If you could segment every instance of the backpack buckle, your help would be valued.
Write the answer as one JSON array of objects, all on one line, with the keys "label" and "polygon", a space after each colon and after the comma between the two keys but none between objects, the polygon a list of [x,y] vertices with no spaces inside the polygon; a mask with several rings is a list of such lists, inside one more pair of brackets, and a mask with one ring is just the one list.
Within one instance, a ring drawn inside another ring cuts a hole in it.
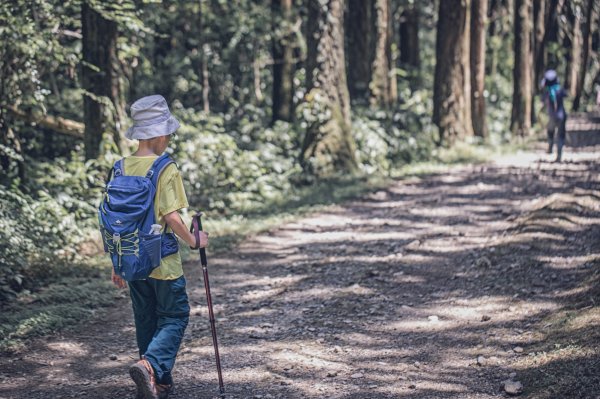
[{"label": "backpack buckle", "polygon": [[120,234],[118,233],[114,233],[112,237],[113,243],[118,244],[121,240]]},{"label": "backpack buckle", "polygon": [[146,178],[151,179],[154,174],[154,169],[153,171],[152,169],[148,171],[146,175]]}]

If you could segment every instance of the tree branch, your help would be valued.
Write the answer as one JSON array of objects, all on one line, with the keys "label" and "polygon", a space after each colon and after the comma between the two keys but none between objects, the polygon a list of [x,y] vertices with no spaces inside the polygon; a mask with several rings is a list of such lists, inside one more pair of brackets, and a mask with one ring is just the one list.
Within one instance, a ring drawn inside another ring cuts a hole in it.
[{"label": "tree branch", "polygon": [[78,138],[83,139],[85,126],[83,123],[59,117],[48,115],[46,115],[40,118],[36,118],[32,115],[23,111],[12,105],[3,106],[10,111],[15,117],[30,123],[34,123],[46,128],[62,134]]}]

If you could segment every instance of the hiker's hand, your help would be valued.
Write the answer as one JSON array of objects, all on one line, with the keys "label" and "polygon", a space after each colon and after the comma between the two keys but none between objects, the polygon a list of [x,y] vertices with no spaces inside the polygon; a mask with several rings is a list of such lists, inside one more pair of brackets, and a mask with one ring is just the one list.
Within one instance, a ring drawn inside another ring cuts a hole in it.
[{"label": "hiker's hand", "polygon": [[163,218],[169,227],[174,231],[176,235],[182,239],[189,245],[191,249],[196,249],[206,247],[208,244],[208,233],[201,231],[199,233],[199,239],[198,246],[196,246],[196,239],[194,234],[190,232],[187,226],[185,225],[177,211],[175,211],[163,216]]},{"label": "hiker's hand", "polygon": [[199,234],[199,244],[200,245],[196,246],[196,238],[194,234],[190,233],[191,238],[191,242],[193,242],[193,245],[190,245],[190,249],[195,250],[200,248],[204,248],[208,246],[208,233],[204,231],[200,231]]},{"label": "hiker's hand", "polygon": [[116,274],[115,275],[114,270],[113,268],[111,279],[114,285],[118,288],[123,289],[127,287],[127,284],[125,280]]},{"label": "hiker's hand", "polygon": [[200,231],[200,235],[199,233],[200,239],[200,243],[199,248],[204,248],[208,246],[208,237],[209,233],[204,231]]}]

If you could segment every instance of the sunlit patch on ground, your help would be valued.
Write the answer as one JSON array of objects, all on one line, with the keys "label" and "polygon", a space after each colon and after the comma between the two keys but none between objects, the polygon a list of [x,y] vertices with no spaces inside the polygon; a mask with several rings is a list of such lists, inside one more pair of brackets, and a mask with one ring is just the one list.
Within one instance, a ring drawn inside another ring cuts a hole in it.
[{"label": "sunlit patch on ground", "polygon": [[[488,165],[466,166],[403,181],[361,198],[277,227],[269,232],[243,241],[235,250],[217,255],[209,253],[211,280],[225,384],[228,398],[344,398],[437,398],[488,399],[501,397],[499,383],[511,377],[523,381],[526,397],[540,399],[579,397],[600,391],[597,374],[600,333],[598,280],[600,219],[600,198],[596,196],[600,166],[596,152],[566,153],[564,165],[548,163],[545,155],[532,152],[506,157]],[[132,397],[134,392],[126,367],[137,357],[129,303],[121,302],[119,310],[87,329],[36,343],[30,354],[20,359],[2,359],[0,397],[24,391],[32,376],[40,383],[31,387],[30,399],[84,396],[98,398]],[[190,322],[176,366],[177,398],[214,398],[218,392],[212,344],[199,265],[195,261],[185,265],[192,308]],[[48,367],[49,358],[55,356],[58,368]]]}]

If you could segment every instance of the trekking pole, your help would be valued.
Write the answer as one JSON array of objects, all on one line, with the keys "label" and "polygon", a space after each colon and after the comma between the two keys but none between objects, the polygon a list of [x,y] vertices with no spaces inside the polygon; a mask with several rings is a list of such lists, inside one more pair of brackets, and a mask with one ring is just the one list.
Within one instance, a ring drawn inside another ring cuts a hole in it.
[{"label": "trekking pole", "polygon": [[[207,267],[207,260],[205,248],[199,248],[200,257],[203,271],[204,283],[206,295],[213,342],[215,353],[219,384],[220,393],[222,396],[225,392],[222,377],[221,367],[218,346],[213,308]],[[194,234],[198,242],[200,241],[199,234],[202,229],[201,219],[202,213],[200,212],[193,216],[192,225],[190,228],[190,232]]]}]

